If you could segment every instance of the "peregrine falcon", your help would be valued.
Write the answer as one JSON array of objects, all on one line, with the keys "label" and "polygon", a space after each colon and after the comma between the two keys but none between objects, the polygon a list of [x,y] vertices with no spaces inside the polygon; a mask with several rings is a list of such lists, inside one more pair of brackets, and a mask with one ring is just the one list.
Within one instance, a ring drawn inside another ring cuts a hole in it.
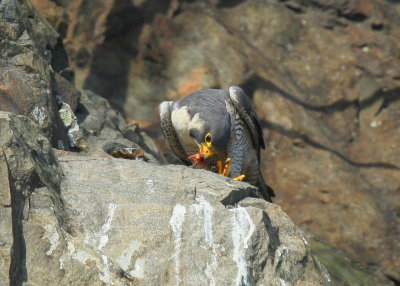
[{"label": "peregrine falcon", "polygon": [[176,102],[165,101],[160,104],[159,108],[162,132],[169,148],[186,164],[190,164],[192,159],[195,163],[209,169],[217,169],[218,173],[228,176],[236,180],[243,180],[257,187],[265,200],[270,201],[274,194],[273,190],[265,184],[260,168],[260,148],[265,149],[263,134],[256,114],[249,99],[240,87],[233,86],[228,89],[206,89],[191,94]]}]

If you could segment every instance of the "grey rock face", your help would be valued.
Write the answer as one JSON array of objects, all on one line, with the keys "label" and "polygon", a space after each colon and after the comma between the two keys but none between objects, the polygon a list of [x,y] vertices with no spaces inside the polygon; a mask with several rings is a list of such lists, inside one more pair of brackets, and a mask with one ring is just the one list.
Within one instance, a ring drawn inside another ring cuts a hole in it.
[{"label": "grey rock face", "polygon": [[36,248],[42,225],[30,220],[30,212],[31,208],[30,199],[36,189],[45,186],[47,191],[46,196],[48,202],[46,211],[49,219],[60,228],[66,228],[64,218],[66,218],[59,194],[59,188],[62,177],[62,171],[51,149],[50,143],[42,133],[39,127],[26,117],[0,111],[0,224],[1,228],[0,235],[0,285],[22,285],[31,273],[26,264],[29,258],[36,260],[35,254],[42,249]]},{"label": "grey rock face", "polygon": [[58,34],[42,16],[36,12],[29,1],[4,0],[0,4],[0,96],[0,110],[7,111],[28,116],[41,127],[47,138],[51,139],[52,145],[61,148],[69,149],[66,131],[58,113],[58,105],[64,102],[69,104],[72,109],[76,108],[79,92],[73,87],[71,83],[54,71],[51,65],[52,59],[52,53],[57,43]]},{"label": "grey rock face", "polygon": [[87,142],[88,150],[91,154],[100,150],[110,154],[114,151],[124,148],[130,148],[143,149],[145,153],[145,157],[148,161],[155,162],[164,162],[165,160],[158,150],[152,139],[144,132],[140,130],[137,124],[131,123],[126,123],[122,115],[113,109],[111,107],[107,100],[90,91],[84,91],[80,99],[79,107],[76,113],[79,126],[84,132],[84,138]]},{"label": "grey rock face", "polygon": [[137,161],[60,153],[58,162],[39,128],[25,117],[1,113],[0,120],[0,174],[1,178],[0,207],[0,222],[2,229],[0,236],[0,285],[37,285],[329,285],[329,277],[323,267],[310,255],[307,244],[301,234],[288,217],[279,207],[259,199],[257,189],[245,183],[234,181],[210,172],[172,165],[163,166]]}]

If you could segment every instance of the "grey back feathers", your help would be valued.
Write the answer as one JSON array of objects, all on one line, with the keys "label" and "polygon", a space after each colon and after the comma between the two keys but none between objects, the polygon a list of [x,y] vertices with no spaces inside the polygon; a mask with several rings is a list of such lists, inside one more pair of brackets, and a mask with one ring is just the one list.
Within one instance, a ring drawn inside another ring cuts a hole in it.
[{"label": "grey back feathers", "polygon": [[259,124],[259,120],[253,108],[250,100],[241,88],[236,86],[234,86],[229,88],[230,97],[235,108],[246,125],[248,130],[250,131],[252,140],[254,147],[257,151],[257,155],[258,161],[260,158],[260,148],[265,149],[265,143],[263,137],[263,132]]}]

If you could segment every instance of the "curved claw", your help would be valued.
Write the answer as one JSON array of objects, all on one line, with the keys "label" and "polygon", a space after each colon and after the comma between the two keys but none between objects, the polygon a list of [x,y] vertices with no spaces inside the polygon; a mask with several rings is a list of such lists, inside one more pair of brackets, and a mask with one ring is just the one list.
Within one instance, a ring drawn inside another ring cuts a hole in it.
[{"label": "curved claw", "polygon": [[245,175],[243,174],[241,175],[240,175],[237,177],[233,178],[233,180],[238,181],[242,181],[245,177]]},{"label": "curved claw", "polygon": [[[225,162],[224,168],[222,170],[222,161],[218,161],[217,163],[218,169],[218,173],[224,175],[224,176],[228,176],[229,175],[229,171],[231,160],[231,158],[227,158]],[[246,177],[244,176],[246,175],[242,174],[234,178],[232,179],[236,181],[241,181]]]},{"label": "curved claw", "polygon": [[222,173],[223,176],[227,176],[229,175],[229,171],[230,163],[231,159],[229,158],[227,158],[225,162],[225,163]]}]

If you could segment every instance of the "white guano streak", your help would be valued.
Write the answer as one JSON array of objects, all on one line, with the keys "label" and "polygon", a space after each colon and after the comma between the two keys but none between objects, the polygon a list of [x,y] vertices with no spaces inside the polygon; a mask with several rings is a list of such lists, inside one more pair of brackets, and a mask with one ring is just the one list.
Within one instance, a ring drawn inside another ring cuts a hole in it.
[{"label": "white guano streak", "polygon": [[144,260],[143,260],[139,258],[136,260],[135,265],[133,271],[131,268],[131,260],[133,255],[139,250],[142,245],[142,243],[141,242],[136,240],[132,240],[129,245],[125,248],[124,247],[123,253],[119,256],[117,257],[116,262],[120,265],[123,270],[129,273],[132,277],[139,278],[144,278]]},{"label": "white guano streak", "polygon": [[109,209],[106,223],[102,226],[100,231],[99,231],[97,235],[99,239],[97,247],[97,248],[100,252],[102,248],[107,244],[109,239],[107,234],[111,227],[112,220],[113,220],[116,207],[117,206],[113,203],[110,203],[109,205]]},{"label": "white guano streak", "polygon": [[53,251],[56,249],[59,244],[59,235],[57,231],[57,230],[53,224],[51,224],[45,226],[45,230],[44,237],[48,239],[50,243],[50,247],[48,251],[47,250],[46,255],[52,255]]},{"label": "white guano streak", "polygon": [[254,223],[251,218],[246,209],[239,206],[239,207],[229,210],[234,213],[231,219],[232,229],[232,239],[234,247],[233,252],[233,259],[236,263],[238,268],[238,273],[236,279],[236,286],[243,285],[247,286],[250,285],[249,276],[245,254],[246,250],[248,247],[248,243],[255,229]]},{"label": "white guano streak", "polygon": [[183,224],[185,219],[186,209],[185,207],[179,204],[177,204],[173,209],[173,213],[171,217],[169,222],[171,226],[172,230],[174,234],[174,253],[173,257],[175,262],[175,275],[176,281],[175,285],[180,285],[181,281],[180,274],[180,254],[181,248],[182,230]]},{"label": "white guano streak", "polygon": [[213,275],[213,271],[218,267],[216,250],[220,245],[215,244],[213,240],[213,224],[212,219],[214,210],[213,209],[209,202],[201,197],[197,199],[198,204],[193,204],[192,207],[195,211],[198,216],[200,215],[200,212],[202,212],[203,218],[203,222],[204,240],[212,250],[211,263],[210,265],[207,261],[207,266],[204,272],[210,281],[209,286],[216,286],[215,281]]},{"label": "white guano streak", "polygon": [[[114,203],[110,203],[106,223],[102,226],[100,230],[97,234],[98,239],[97,246],[97,250],[101,252],[102,249],[108,242],[109,238],[108,237],[108,231],[110,230],[112,221],[114,217],[116,206]],[[101,256],[103,263],[102,275],[100,272],[100,279],[109,286],[111,284],[110,279],[111,277],[109,269],[109,264],[107,256],[105,254],[101,253]]]},{"label": "white guano streak", "polygon": [[281,278],[279,278],[280,284],[280,286],[289,286],[285,283],[287,282]]}]

